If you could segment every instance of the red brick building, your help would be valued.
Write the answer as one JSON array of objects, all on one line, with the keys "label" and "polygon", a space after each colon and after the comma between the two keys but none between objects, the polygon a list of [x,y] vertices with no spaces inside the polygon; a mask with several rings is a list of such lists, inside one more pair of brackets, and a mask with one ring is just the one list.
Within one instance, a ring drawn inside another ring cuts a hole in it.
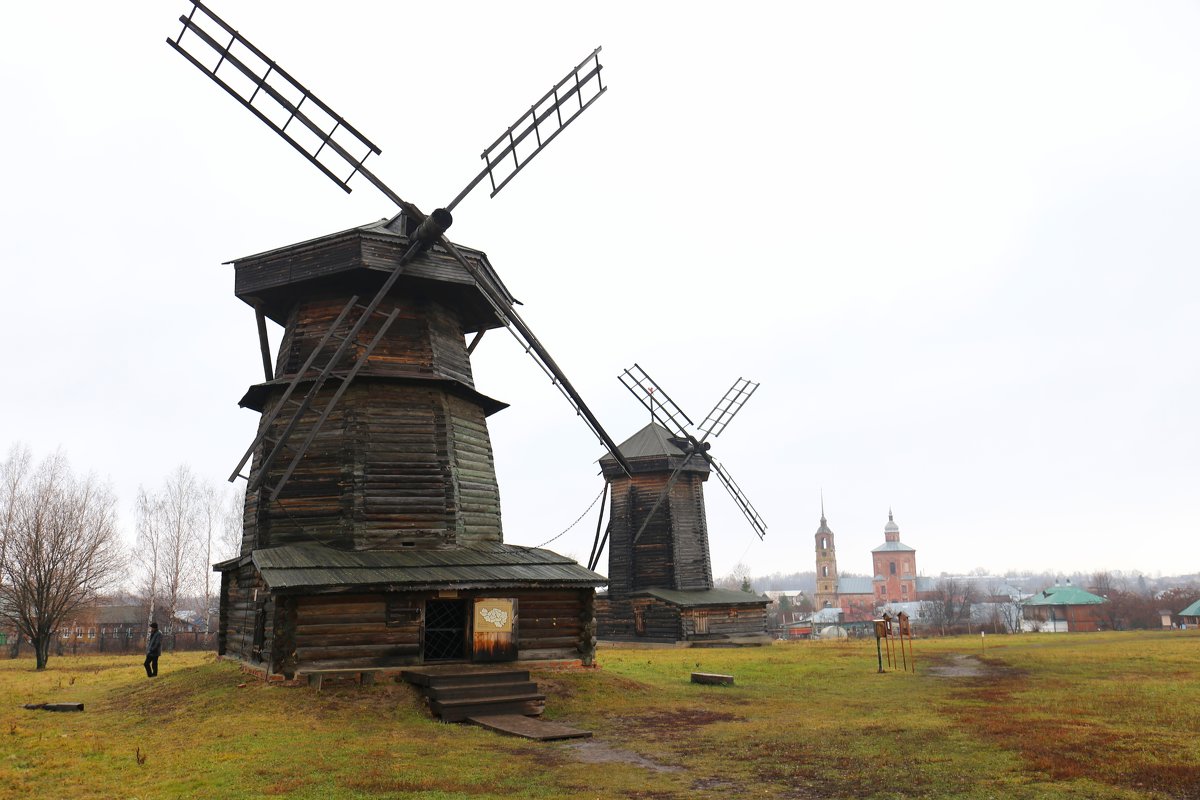
[{"label": "red brick building", "polygon": [[873,593],[876,604],[880,605],[899,602],[909,602],[917,600],[916,570],[916,549],[899,541],[900,531],[889,508],[889,517],[884,529],[885,542],[872,550],[873,562]]},{"label": "red brick building", "polygon": [[872,550],[873,577],[839,577],[836,556],[835,535],[828,525],[822,505],[820,525],[815,535],[816,557],[816,584],[815,605],[817,609],[842,609],[844,621],[868,620],[874,617],[876,608],[891,603],[910,602],[920,600],[916,575],[916,550],[900,541],[898,526],[891,511],[884,529],[884,543]]}]

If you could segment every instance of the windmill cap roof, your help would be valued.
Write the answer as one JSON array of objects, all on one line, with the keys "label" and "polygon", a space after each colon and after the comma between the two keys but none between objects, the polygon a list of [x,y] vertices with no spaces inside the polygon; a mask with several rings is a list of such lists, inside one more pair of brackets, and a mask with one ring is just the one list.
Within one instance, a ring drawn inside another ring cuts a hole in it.
[{"label": "windmill cap roof", "polygon": [[[651,422],[617,446],[620,451],[636,470],[640,459],[646,472],[666,469],[663,459],[668,460],[669,468],[674,469],[687,453],[677,443],[677,437],[656,422]],[[701,457],[695,457],[688,463],[687,471],[709,473],[709,466],[707,460]],[[607,453],[599,459],[603,468],[620,470],[611,454]]]},{"label": "windmill cap roof", "polygon": [[[304,241],[233,259],[235,295],[247,303],[260,308],[266,316],[284,325],[297,297],[305,295],[313,286],[375,284],[383,282],[398,266],[411,241],[406,231],[406,220],[401,216],[388,220],[380,220]],[[401,281],[415,283],[441,296],[452,297],[467,315],[467,332],[502,326],[487,299],[485,288],[441,244],[436,244],[405,264]],[[501,281],[484,252],[461,245],[454,246],[506,305],[518,303]]]}]

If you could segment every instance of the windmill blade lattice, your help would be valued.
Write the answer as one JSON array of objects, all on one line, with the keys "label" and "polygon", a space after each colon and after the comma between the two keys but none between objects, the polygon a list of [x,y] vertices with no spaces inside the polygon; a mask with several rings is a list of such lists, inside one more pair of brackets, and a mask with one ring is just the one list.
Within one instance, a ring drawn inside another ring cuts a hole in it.
[{"label": "windmill blade lattice", "polygon": [[[381,150],[199,0],[190,0],[194,8],[179,20],[184,26],[175,40],[167,39],[169,45],[223,88],[347,193],[353,175],[360,174],[397,205],[411,222],[410,245],[373,299],[363,308],[351,336],[343,338],[324,369],[314,378],[307,369],[330,339],[326,336],[288,387],[229,479],[235,480],[258,446],[266,441],[271,422],[289,400],[295,408],[282,436],[273,442],[263,461],[267,467],[286,449],[288,441],[325,381],[335,377],[343,383],[320,413],[279,481],[269,489],[275,500],[346,387],[364,363],[374,345],[356,341],[357,332],[380,305],[410,260],[438,243],[470,274],[500,321],[551,380],[598,439],[628,473],[625,458],[552,357],[515,310],[492,276],[468,259],[443,234],[454,221],[450,212],[486,177],[490,177],[494,195],[604,92],[598,47],[561,80],[482,154],[486,167],[445,207],[426,216],[413,204],[406,201],[363,165],[367,158]],[[314,382],[303,402],[290,401],[297,386],[308,379]],[[352,342],[359,344],[362,352],[352,366],[341,363]],[[339,320],[357,305],[352,299]],[[229,36],[227,44],[217,40]]]},{"label": "windmill blade lattice", "polygon": [[739,377],[718,403],[714,407],[699,427],[704,434],[704,438],[719,436],[732,419],[758,388],[759,384]]},{"label": "windmill blade lattice", "polygon": [[760,540],[764,538],[767,527],[764,521],[726,469],[714,458],[710,456],[708,460],[711,466],[718,476],[729,493],[755,530]]},{"label": "windmill blade lattice", "polygon": [[665,428],[682,438],[692,438],[688,428],[693,425],[691,420],[674,402],[669,396],[636,362],[632,367],[625,370],[618,376],[623,385],[649,410],[652,416]]},{"label": "windmill blade lattice", "polygon": [[[405,201],[363,165],[371,154],[382,154],[380,149],[234,29],[198,0],[191,0],[193,7],[189,15],[178,18],[184,27],[175,40],[168,38],[167,43],[236,99],[347,193],[352,191],[347,182],[356,174],[361,174],[391,200],[420,222],[425,218],[418,209]],[[227,34],[231,37],[224,46],[214,37]],[[354,156],[347,147],[363,151],[361,156]],[[334,168],[349,172],[342,178]],[[209,66],[214,55],[217,62]],[[221,70],[227,64],[231,69]],[[193,36],[184,38],[189,31]]]},{"label": "windmill blade lattice", "polygon": [[[446,207],[451,212],[486,175],[490,180],[493,197],[543,149],[607,90],[601,79],[602,66],[598,57],[602,48],[598,47],[573,69],[487,148],[480,154],[486,166]],[[523,148],[532,133],[535,141]]]}]

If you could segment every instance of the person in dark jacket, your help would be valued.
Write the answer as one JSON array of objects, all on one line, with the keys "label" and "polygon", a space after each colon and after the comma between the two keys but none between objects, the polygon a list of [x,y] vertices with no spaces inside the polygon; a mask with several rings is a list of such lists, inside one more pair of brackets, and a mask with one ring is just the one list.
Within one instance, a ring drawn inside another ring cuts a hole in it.
[{"label": "person in dark jacket", "polygon": [[150,632],[148,638],[146,655],[144,666],[148,677],[155,677],[158,673],[158,660],[161,652],[162,636],[158,629],[157,623],[152,622],[150,625]]}]

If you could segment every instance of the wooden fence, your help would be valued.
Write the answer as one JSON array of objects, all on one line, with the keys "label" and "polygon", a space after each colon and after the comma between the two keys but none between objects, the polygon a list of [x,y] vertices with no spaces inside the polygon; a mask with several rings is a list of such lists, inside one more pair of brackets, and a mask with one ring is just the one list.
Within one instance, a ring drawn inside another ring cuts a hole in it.
[{"label": "wooden fence", "polygon": [[[145,652],[147,635],[143,633],[136,633],[131,636],[123,633],[111,634],[103,630],[94,638],[71,637],[66,639],[56,638],[50,652],[57,656],[96,654],[132,654]],[[188,631],[163,635],[163,652],[216,650],[217,632]],[[4,647],[0,652],[11,658],[32,654],[32,646],[21,637],[10,634],[5,637]]]}]

